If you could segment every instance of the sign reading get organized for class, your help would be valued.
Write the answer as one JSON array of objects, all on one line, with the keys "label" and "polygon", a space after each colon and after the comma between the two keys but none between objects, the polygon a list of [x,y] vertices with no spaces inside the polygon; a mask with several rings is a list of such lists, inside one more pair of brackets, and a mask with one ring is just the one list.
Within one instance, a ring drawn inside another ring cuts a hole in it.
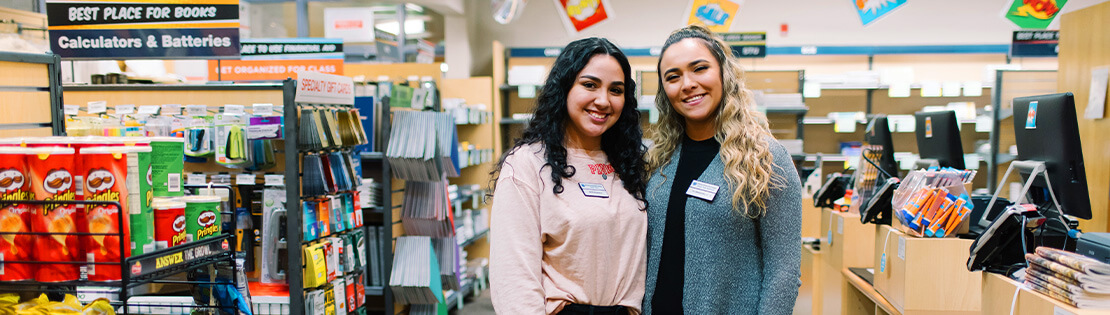
[{"label": "sign reading get organized for class", "polygon": [[239,56],[239,0],[47,0],[47,14],[52,52],[65,58],[115,59],[148,58],[170,59],[189,58],[234,58]]}]

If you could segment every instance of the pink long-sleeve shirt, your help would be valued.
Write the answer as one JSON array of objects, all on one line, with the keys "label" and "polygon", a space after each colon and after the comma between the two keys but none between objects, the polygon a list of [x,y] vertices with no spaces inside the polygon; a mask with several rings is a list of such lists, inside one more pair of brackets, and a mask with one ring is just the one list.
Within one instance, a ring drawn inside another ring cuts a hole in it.
[{"label": "pink long-sleeve shirt", "polygon": [[[556,314],[568,303],[602,306],[621,305],[630,308],[633,314],[639,314],[644,293],[646,265],[646,213],[641,210],[644,205],[627,192],[617,177],[604,152],[568,149],[567,163],[576,169],[574,176],[562,180],[563,193],[553,194],[550,167],[543,167],[545,160],[542,144],[533,144],[520,147],[505,159],[494,193],[491,229],[490,277],[492,300],[498,314]],[[578,183],[601,184],[609,196],[605,198],[587,196]]]}]

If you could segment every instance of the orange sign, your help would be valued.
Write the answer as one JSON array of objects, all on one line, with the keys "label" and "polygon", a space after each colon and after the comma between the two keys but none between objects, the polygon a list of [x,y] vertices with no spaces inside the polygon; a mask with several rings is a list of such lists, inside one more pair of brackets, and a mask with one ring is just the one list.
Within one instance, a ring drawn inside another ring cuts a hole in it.
[{"label": "orange sign", "polygon": [[217,61],[211,59],[208,63],[209,81],[243,81],[266,80],[283,80],[287,78],[297,78],[296,71],[309,71],[330,74],[343,75],[343,59],[312,59],[310,60],[225,60]]}]

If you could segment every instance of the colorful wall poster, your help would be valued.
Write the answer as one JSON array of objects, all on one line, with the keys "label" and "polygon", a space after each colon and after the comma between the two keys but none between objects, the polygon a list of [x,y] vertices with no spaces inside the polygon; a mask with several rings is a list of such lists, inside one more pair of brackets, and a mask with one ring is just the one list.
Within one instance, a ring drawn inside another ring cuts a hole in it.
[{"label": "colorful wall poster", "polygon": [[51,51],[66,59],[134,59],[145,58],[168,59],[226,58],[239,58],[239,0],[231,0],[46,0],[46,7]]},{"label": "colorful wall poster", "polygon": [[728,32],[743,2],[742,0],[731,1],[727,0],[691,0],[684,21],[686,25],[702,25],[714,32]]},{"label": "colorful wall poster", "polygon": [[606,20],[612,15],[611,6],[608,0],[553,0],[560,14],[560,18],[569,33],[575,34],[583,30]]},{"label": "colorful wall poster", "polygon": [[1007,2],[1008,6],[1004,10],[1004,17],[1022,29],[1046,29],[1061,11],[1061,9],[1067,2],[1067,0],[1011,0]]},{"label": "colorful wall poster", "polygon": [[864,27],[895,10],[903,6],[908,0],[853,0]]}]

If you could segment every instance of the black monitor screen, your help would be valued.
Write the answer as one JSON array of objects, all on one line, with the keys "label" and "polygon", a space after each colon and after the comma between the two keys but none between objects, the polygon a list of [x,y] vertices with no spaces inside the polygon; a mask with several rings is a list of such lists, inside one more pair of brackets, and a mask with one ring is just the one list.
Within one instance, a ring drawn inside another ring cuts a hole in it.
[{"label": "black monitor screen", "polygon": [[866,202],[875,194],[885,180],[891,177],[899,177],[898,166],[895,162],[893,145],[887,117],[883,115],[876,115],[866,127],[862,154],[865,159],[860,161],[854,186],[854,193],[858,195],[860,199]]},{"label": "black monitor screen", "polygon": [[869,123],[866,128],[863,146],[870,151],[869,157],[884,171],[890,174],[894,177],[898,177],[898,166],[895,161],[891,134],[888,123],[888,118],[884,115],[876,115]]},{"label": "black monitor screen", "polygon": [[[1057,94],[1013,98],[1013,120],[1019,160],[1041,161],[1045,163],[1052,190],[1063,209],[1058,209],[1061,213],[1084,219],[1091,219],[1090,201],[1086,179],[1082,148],[1078,129],[1076,110],[1072,93],[1061,93]],[[1033,186],[1027,194],[1028,200],[1043,209],[1055,208],[1048,192],[1048,186],[1040,175],[1033,182]],[[1029,174],[1021,174],[1027,180]]]},{"label": "black monitor screen", "polygon": [[957,169],[965,169],[965,164],[963,156],[963,148],[957,118],[954,111],[941,111],[937,112],[923,112],[915,113],[916,127],[916,137],[920,158],[925,159],[936,159],[941,167],[951,167]]}]

